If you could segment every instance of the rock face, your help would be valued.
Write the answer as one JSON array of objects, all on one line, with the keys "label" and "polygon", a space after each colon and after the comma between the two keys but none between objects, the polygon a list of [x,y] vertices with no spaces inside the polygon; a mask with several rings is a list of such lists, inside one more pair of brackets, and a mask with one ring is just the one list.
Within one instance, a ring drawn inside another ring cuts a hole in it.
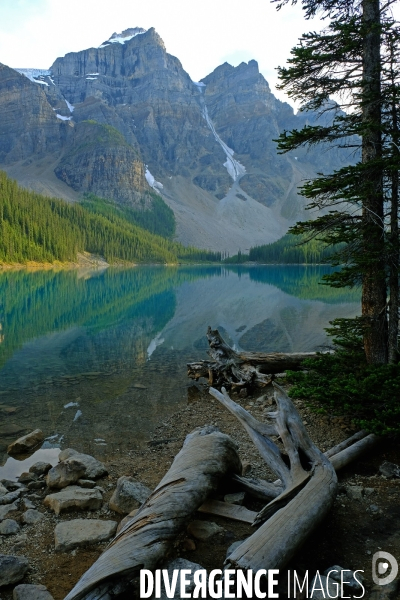
[{"label": "rock face", "polygon": [[[54,189],[57,174],[60,195],[69,199],[71,193],[92,192],[115,201],[145,209],[151,205],[150,190],[155,189],[175,212],[179,241],[200,247],[234,251],[241,247],[273,241],[286,232],[288,226],[303,216],[303,202],[297,194],[296,185],[319,171],[340,167],[347,153],[335,150],[327,153],[298,151],[294,154],[278,155],[274,140],[283,129],[300,128],[306,121],[312,125],[316,117],[310,113],[295,115],[290,106],[275,99],[255,60],[234,67],[226,63],[218,67],[200,83],[194,83],[177,58],[168,54],[159,35],[152,28],[118,35],[99,46],[57,58],[49,70],[41,73],[25,70],[24,75],[2,65],[0,72],[0,108],[2,116],[2,129],[0,133],[0,162],[11,175],[25,185],[39,189]],[[39,177],[36,165],[42,164]]]},{"label": "rock face", "polygon": [[59,552],[67,552],[81,546],[90,545],[109,540],[115,535],[117,527],[117,522],[113,521],[106,521],[94,519],[78,519],[59,523],[55,529],[55,550]]},{"label": "rock face", "polygon": [[75,510],[96,510],[100,508],[102,504],[102,496],[99,490],[95,489],[83,489],[77,486],[70,486],[57,493],[46,496],[43,502],[45,506],[53,510],[58,515],[62,512],[66,511],[70,509]]},{"label": "rock face", "polygon": [[151,493],[151,490],[141,483],[132,477],[123,476],[118,479],[117,486],[110,500],[109,505],[112,510],[121,514],[127,514],[141,505],[148,497]]},{"label": "rock face", "polygon": [[37,429],[32,432],[16,440],[16,441],[9,445],[7,451],[10,456],[15,455],[27,453],[31,452],[32,450],[44,441],[44,435],[42,431]]},{"label": "rock face", "polygon": [[26,573],[28,569],[28,560],[24,557],[20,556],[4,555],[0,554],[0,587],[13,584],[18,582],[22,580]]}]

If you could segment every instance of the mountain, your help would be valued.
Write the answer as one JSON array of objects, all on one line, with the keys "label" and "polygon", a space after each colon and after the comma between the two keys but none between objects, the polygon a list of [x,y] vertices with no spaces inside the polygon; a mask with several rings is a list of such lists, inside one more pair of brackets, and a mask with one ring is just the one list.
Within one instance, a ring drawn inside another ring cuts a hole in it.
[{"label": "mountain", "polygon": [[[154,29],[133,28],[112,36],[98,47],[72,53],[57,59],[48,70],[12,69],[0,64],[0,166],[23,185],[39,192],[76,201],[85,191],[130,207],[149,210],[153,201],[149,191],[153,188],[173,210],[176,218],[178,240],[187,245],[231,252],[274,241],[283,235],[291,224],[303,217],[304,201],[297,194],[297,184],[325,167],[335,168],[348,159],[337,151],[322,155],[298,151],[295,156],[277,154],[274,140],[282,130],[303,126],[304,116],[295,116],[291,106],[275,99],[255,60],[233,67],[225,62],[200,82],[193,82],[177,58],[167,53],[163,41]],[[309,121],[315,119],[315,115],[307,113]]]}]

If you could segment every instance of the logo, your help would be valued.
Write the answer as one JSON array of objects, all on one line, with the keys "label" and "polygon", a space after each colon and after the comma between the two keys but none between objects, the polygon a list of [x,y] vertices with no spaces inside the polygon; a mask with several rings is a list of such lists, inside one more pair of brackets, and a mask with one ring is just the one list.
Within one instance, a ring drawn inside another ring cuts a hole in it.
[{"label": "logo", "polygon": [[390,553],[382,551],[378,551],[373,555],[372,570],[372,577],[375,584],[382,586],[386,585],[392,582],[396,577],[398,573],[398,563],[396,559]]}]

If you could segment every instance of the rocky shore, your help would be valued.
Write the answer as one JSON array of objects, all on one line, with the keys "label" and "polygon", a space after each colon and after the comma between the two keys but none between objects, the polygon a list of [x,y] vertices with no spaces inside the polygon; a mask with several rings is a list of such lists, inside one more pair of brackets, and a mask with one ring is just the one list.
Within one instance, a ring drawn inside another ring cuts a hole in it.
[{"label": "rocky shore", "polygon": [[[62,600],[105,548],[127,514],[139,507],[167,471],[188,433],[200,425],[212,424],[231,436],[238,445],[244,471],[268,480],[271,475],[249,439],[235,419],[201,388],[193,388],[188,406],[161,422],[145,448],[114,457],[106,464],[75,449],[62,449],[57,466],[37,462],[15,481],[2,480],[0,486],[0,600]],[[340,474],[340,490],[330,515],[305,544],[303,552],[288,566],[300,572],[308,571],[311,578],[317,570],[322,574],[334,564],[350,570],[364,569],[366,597],[378,599],[399,597],[394,587],[372,591],[371,568],[372,555],[380,548],[400,558],[400,531],[395,524],[400,515],[400,473],[384,470],[383,461],[399,464],[400,455],[396,444],[389,440],[381,445],[376,458],[366,456]],[[249,536],[253,530],[249,524],[198,513],[176,541],[173,553],[165,560],[185,559],[208,570],[221,568],[231,545]],[[315,443],[324,451],[351,434],[349,423],[334,417],[323,417],[311,413],[302,401],[295,402]],[[272,407],[272,391],[235,399],[259,420]],[[252,510],[259,510],[262,505],[252,498],[233,494],[231,489],[223,489],[217,499],[242,504]],[[40,434],[36,431],[27,443],[40,444]],[[11,445],[8,452],[15,453],[17,446]]]}]

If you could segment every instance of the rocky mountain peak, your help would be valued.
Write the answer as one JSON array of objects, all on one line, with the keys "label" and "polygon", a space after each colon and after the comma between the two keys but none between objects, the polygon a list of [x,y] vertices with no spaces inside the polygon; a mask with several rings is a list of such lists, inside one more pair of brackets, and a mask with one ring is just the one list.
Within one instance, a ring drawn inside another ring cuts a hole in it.
[{"label": "rocky mountain peak", "polygon": [[119,33],[114,32],[111,37],[100,46],[100,48],[104,47],[111,44],[116,43],[124,44],[131,39],[137,35],[144,34],[147,30],[140,27],[133,28],[129,28]]}]

